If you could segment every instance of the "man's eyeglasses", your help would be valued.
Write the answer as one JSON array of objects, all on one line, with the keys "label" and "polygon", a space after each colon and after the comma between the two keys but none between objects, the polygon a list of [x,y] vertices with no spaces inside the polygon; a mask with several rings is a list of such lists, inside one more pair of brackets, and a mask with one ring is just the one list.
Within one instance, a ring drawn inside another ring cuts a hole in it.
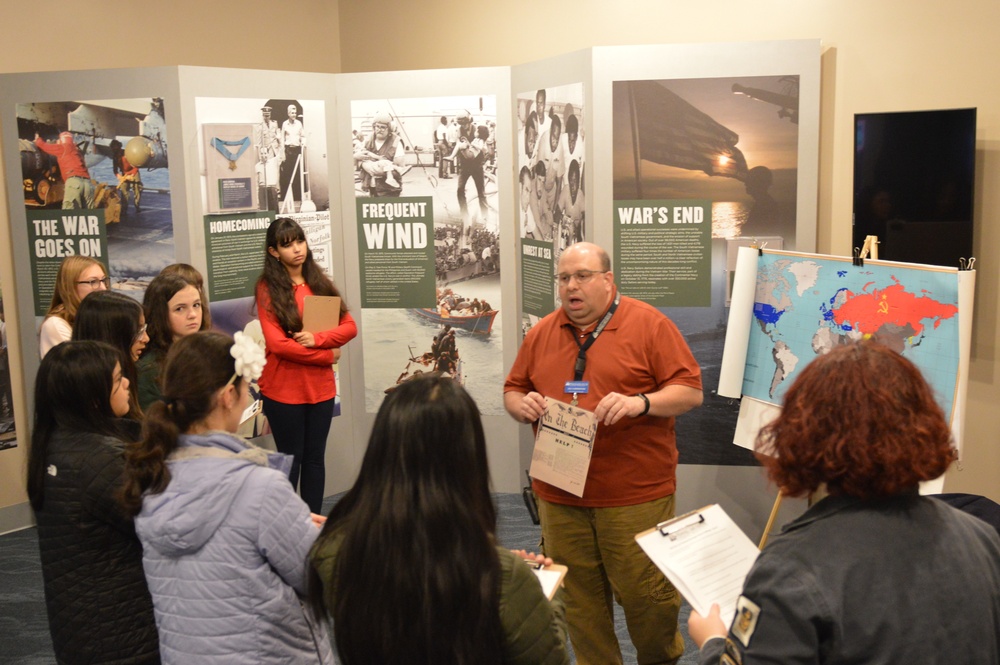
[{"label": "man's eyeglasses", "polygon": [[373,125],[375,129],[389,129],[389,125],[384,123],[374,123],[374,125]]},{"label": "man's eyeglasses", "polygon": [[85,285],[89,286],[91,290],[96,290],[103,284],[106,289],[110,287],[111,281],[111,277],[105,277],[100,279],[96,278],[84,281],[77,281],[76,283],[79,285]]},{"label": "man's eyeglasses", "polygon": [[609,272],[605,270],[581,270],[573,273],[562,273],[555,275],[555,282],[561,286],[565,286],[569,284],[570,280],[574,280],[580,285],[588,283],[595,275]]}]

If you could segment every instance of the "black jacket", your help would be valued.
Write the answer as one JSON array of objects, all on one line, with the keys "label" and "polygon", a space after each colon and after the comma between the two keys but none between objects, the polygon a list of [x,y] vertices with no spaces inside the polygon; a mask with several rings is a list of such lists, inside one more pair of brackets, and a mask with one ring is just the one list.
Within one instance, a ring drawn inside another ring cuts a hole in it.
[{"label": "black jacket", "polygon": [[899,664],[939,665],[1000,664],[1000,537],[988,524],[933,499],[914,494],[869,501],[831,496],[815,504],[768,543],[747,576],[735,619],[726,639],[707,640],[700,655],[701,665],[736,662],[741,665],[852,664],[880,665]]},{"label": "black jacket", "polygon": [[113,437],[57,428],[49,441],[42,508],[36,512],[41,560],[50,630],[58,662],[68,664],[120,664],[159,663],[159,648],[151,598],[146,585],[142,564],[142,549],[131,520],[122,513],[115,496],[124,469],[123,442]]}]

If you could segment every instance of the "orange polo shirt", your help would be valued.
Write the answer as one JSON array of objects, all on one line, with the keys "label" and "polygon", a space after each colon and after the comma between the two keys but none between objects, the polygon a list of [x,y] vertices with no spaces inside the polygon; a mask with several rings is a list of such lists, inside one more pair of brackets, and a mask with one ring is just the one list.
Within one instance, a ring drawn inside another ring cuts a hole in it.
[{"label": "orange polo shirt", "polygon": [[[641,301],[623,296],[614,315],[587,352],[587,364],[583,379],[589,382],[589,392],[578,396],[579,406],[592,412],[607,393],[614,392],[629,395],[654,392],[668,385],[682,385],[702,390],[700,368],[675,324],[657,309]],[[589,507],[603,507],[635,505],[673,494],[676,487],[677,454],[674,417],[641,416],[636,418],[624,418],[610,427],[599,423],[583,497],[578,497],[538,480],[533,481],[536,494],[553,503]],[[575,339],[579,333],[561,307],[544,318],[527,333],[504,387],[504,391],[535,392],[568,403],[573,396],[564,392],[566,382],[574,380],[574,368],[579,349]]]}]

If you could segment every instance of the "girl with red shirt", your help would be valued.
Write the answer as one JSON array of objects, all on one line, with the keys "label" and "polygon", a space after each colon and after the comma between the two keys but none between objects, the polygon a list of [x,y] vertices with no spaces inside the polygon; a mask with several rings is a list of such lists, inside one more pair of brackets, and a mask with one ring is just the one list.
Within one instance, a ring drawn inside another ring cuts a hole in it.
[{"label": "girl with red shirt", "polygon": [[339,348],[357,335],[357,327],[342,300],[339,326],[323,331],[306,331],[301,327],[305,297],[309,295],[341,296],[333,282],[314,261],[302,228],[291,218],[278,218],[267,228],[265,265],[256,286],[256,304],[266,346],[266,364],[258,383],[263,397],[264,412],[268,418],[278,451],[294,456],[290,479],[314,514],[321,512],[325,481],[325,448],[334,409],[336,386],[332,366],[339,357]]}]

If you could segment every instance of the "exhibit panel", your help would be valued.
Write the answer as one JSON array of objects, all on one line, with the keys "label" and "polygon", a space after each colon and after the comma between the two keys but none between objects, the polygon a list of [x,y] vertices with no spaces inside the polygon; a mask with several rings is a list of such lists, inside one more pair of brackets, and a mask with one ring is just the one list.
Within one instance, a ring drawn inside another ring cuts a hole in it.
[{"label": "exhibit panel", "polygon": [[[214,326],[229,333],[241,330],[261,339],[253,293],[264,262],[266,227],[277,217],[290,217],[302,226],[316,261],[343,292],[348,281],[344,264],[339,213],[339,193],[332,185],[336,180],[338,151],[343,149],[331,134],[335,107],[333,74],[179,67],[184,119],[186,186],[191,195],[188,208],[192,261],[208,278]],[[326,449],[326,495],[345,491],[353,481],[358,461],[352,444],[354,411],[345,401],[345,384],[352,374],[351,347],[348,343],[336,368],[337,398]],[[228,186],[233,195],[224,209],[219,205]],[[215,137],[227,142],[213,146]]]},{"label": "exhibit panel", "polygon": [[[570,238],[593,241],[593,169],[585,168],[592,158],[591,138],[594,125],[592,110],[592,49],[586,49],[515,66],[511,73],[512,107],[510,112],[516,129],[512,151],[517,158],[514,165],[517,283],[519,322],[517,341],[519,345],[525,333],[544,316],[560,305],[554,279],[558,256]],[[557,183],[550,171],[551,158],[538,168],[541,131],[551,136],[552,117],[559,117],[562,135],[560,147],[547,146],[551,152],[564,153],[559,159],[565,176]],[[565,158],[568,141],[566,129],[570,116],[576,116],[577,139],[571,151],[580,163],[577,196],[570,202],[566,225],[562,222],[568,188],[568,162]],[[534,445],[533,429],[521,427],[518,441],[519,463],[525,471],[530,467]],[[538,108],[544,108],[540,121]],[[579,223],[572,224],[574,214]],[[566,196],[561,195],[565,184]],[[554,190],[560,188],[559,198]]]},{"label": "exhibit panel", "polygon": [[727,263],[730,248],[758,240],[804,251],[814,250],[816,234],[820,72],[820,44],[818,39],[776,42],[599,47],[593,49],[593,129],[588,140],[593,188],[588,193],[595,241],[611,252],[621,293],[642,299],[664,311],[680,328],[703,370],[704,405],[678,419],[678,510],[687,510],[718,500],[719,484],[704,482],[706,475],[727,474],[725,509],[734,508],[741,526],[749,533],[760,532],[774,496],[749,452],[732,443],[740,403],[716,394],[727,320],[731,269]]},{"label": "exhibit panel", "polygon": [[181,158],[169,165],[168,136],[180,137],[180,108],[176,68],[156,68],[5,75],[0,90],[0,119],[2,123],[10,225],[17,288],[7,291],[8,306],[16,305],[21,313],[19,332],[25,376],[33,377],[39,364],[38,330],[50,302],[60,262],[68,255],[89,256],[101,262],[110,280],[109,287],[141,301],[146,285],[164,266],[186,256],[187,229],[182,217],[174,212],[186,206]]},{"label": "exhibit panel", "polygon": [[[502,409],[502,385],[526,326],[558,305],[551,282],[559,251],[579,239],[593,240],[611,251],[622,290],[664,309],[681,327],[705,370],[706,406],[679,421],[681,465],[747,465],[749,458],[731,443],[737,405],[714,395],[728,285],[726,246],[762,232],[792,248],[811,250],[815,240],[819,46],[817,40],[750,44],[593,48],[515,67],[334,75],[186,67],[113,73],[95,72],[5,77],[4,133],[10,193],[24,191],[14,107],[71,100],[106,100],[75,105],[130,110],[146,151],[169,185],[148,187],[139,210],[134,192],[122,187],[118,225],[92,212],[74,220],[77,234],[95,232],[85,246],[113,255],[115,236],[160,196],[166,196],[173,245],[171,260],[190,262],[208,275],[214,323],[231,333],[252,323],[252,284],[263,260],[263,232],[275,215],[289,215],[303,224],[318,261],[330,271],[358,322],[361,337],[345,347],[339,370],[342,416],[334,419],[327,450],[327,495],[348,488],[360,463],[372,418],[385,394],[401,381],[424,371],[447,371],[463,382],[484,415],[495,490],[519,491],[532,448],[530,429],[517,426]],[[28,237],[68,227],[68,218],[30,220],[20,197],[10,212],[15,246],[58,245],[62,236]],[[729,149],[727,165],[714,170],[676,147],[697,134],[705,150]],[[37,268],[26,251],[17,264],[19,303],[35,303]],[[128,157],[129,131],[102,136],[92,129],[78,132],[113,157],[121,144]],[[26,373],[37,370],[37,323],[22,323],[21,338],[31,341]],[[756,469],[746,467],[748,506],[764,500]],[[524,169],[535,177],[523,207],[520,187]],[[771,172],[761,191],[752,185],[759,166]],[[174,164],[166,165],[166,135],[174,136]],[[685,496],[695,503],[714,491],[708,487]],[[535,261],[532,280],[525,278],[527,251]],[[62,205],[55,192],[46,191],[46,206]],[[159,143],[141,122],[162,130]],[[779,104],[765,98],[768,91],[784,94]],[[758,228],[753,212],[768,212]],[[154,170],[140,174],[147,186]],[[532,206],[533,230],[525,215]]]},{"label": "exhibit panel", "polygon": [[586,132],[583,127],[586,117],[583,82],[516,92],[517,139],[515,146],[518,195],[517,200],[518,236],[521,240],[520,260],[521,264],[520,281],[522,335],[538,320],[558,307],[552,275],[563,249],[587,237],[586,219],[585,158]]},{"label": "exhibit panel", "polygon": [[[17,348],[23,384],[10,387],[23,397],[25,413],[33,412],[32,388],[39,361],[39,326],[51,300],[54,277],[65,254],[87,254],[100,261],[115,290],[141,300],[145,286],[162,266],[173,262],[188,233],[173,211],[185,205],[182,172],[168,164],[168,136],[179,137],[179,110],[176,69],[154,68],[19,74],[4,75],[0,88],[0,123],[2,129],[13,281],[4,285],[5,322],[12,322],[11,311],[17,310],[17,329],[4,323],[9,349]],[[27,526],[34,519],[26,503],[0,506],[0,532]],[[24,446],[3,450],[5,474],[22,474],[23,470]],[[20,423],[19,443],[24,443],[30,434],[28,423]],[[9,489],[23,486],[12,476],[3,481]],[[146,167],[141,174],[131,160]],[[90,202],[100,208],[84,208]]]},{"label": "exhibit panel", "polygon": [[511,139],[510,68],[486,68],[337,76],[337,135],[345,142],[340,161],[344,254],[349,273],[358,279],[347,283],[347,297],[359,308],[360,350],[354,349],[355,370],[349,387],[351,399],[365,404],[364,412],[359,409],[354,441],[360,461],[372,419],[385,395],[401,382],[426,371],[441,371],[456,377],[476,401],[484,418],[494,489],[507,492],[519,490],[521,472],[513,445],[517,427],[502,408],[502,382],[516,350],[517,319],[515,313],[514,234]]},{"label": "exhibit panel", "polygon": [[[870,338],[878,340],[914,363],[927,380],[953,432],[953,446],[961,460],[970,355],[976,270],[749,248],[741,249],[728,326],[719,395],[742,399],[735,443],[752,449],[759,429],[779,415],[786,393],[797,377],[813,360],[839,346]],[[928,493],[941,492],[941,478],[930,488],[921,488]]]}]

